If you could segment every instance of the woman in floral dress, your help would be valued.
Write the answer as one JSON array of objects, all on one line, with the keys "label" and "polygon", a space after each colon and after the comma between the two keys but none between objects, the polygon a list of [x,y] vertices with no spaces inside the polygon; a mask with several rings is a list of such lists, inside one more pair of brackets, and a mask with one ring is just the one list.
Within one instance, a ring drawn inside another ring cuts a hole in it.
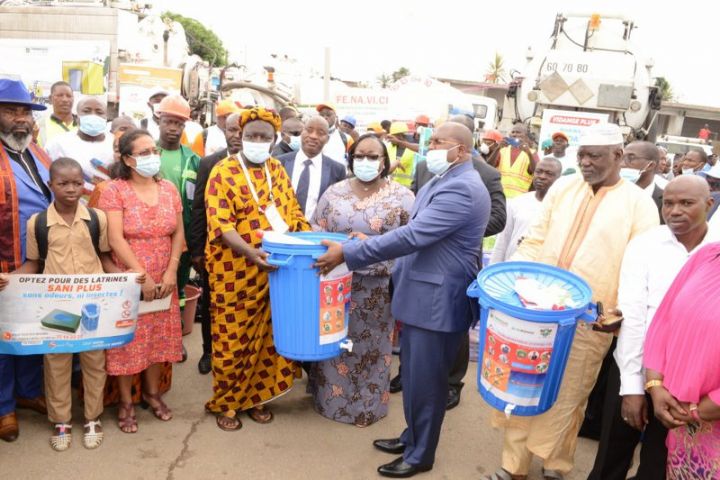
[{"label": "woman in floral dress", "polygon": [[[353,272],[352,295],[348,337],[353,341],[353,352],[344,352],[339,357],[314,364],[311,373],[310,389],[314,395],[315,407],[320,414],[333,420],[362,427],[367,426],[386,416],[388,409],[391,353],[391,336],[394,324],[390,310],[390,297],[388,291],[392,261],[387,261]],[[315,229],[343,233],[358,232],[365,235],[380,235],[407,224],[414,197],[410,190],[388,178],[390,164],[386,147],[374,133],[360,137],[350,150],[348,163],[354,177],[331,186],[319,200],[312,223]]]},{"label": "woman in floral dress", "polygon": [[132,397],[133,375],[143,372],[143,398],[158,419],[165,421],[172,419],[172,413],[161,397],[160,384],[164,362],[179,362],[182,357],[182,337],[176,283],[176,274],[184,239],[180,194],[172,183],[158,178],[159,158],[153,138],[145,131],[135,130],[126,133],[118,143],[121,159],[118,165],[118,179],[112,181],[101,194],[99,207],[107,213],[109,238],[115,263],[123,269],[147,273],[147,279],[142,288],[144,300],[171,297],[170,309],[138,316],[134,340],[124,346],[107,350],[106,366],[108,375],[117,376],[120,391],[119,426],[124,433],[136,433],[137,425]]}]

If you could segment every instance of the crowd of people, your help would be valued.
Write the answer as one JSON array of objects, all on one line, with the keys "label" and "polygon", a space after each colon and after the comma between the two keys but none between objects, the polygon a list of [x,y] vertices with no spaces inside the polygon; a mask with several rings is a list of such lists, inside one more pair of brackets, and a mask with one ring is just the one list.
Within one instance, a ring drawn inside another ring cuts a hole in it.
[{"label": "crowd of people", "polygon": [[[71,86],[61,81],[52,86],[50,113],[33,101],[21,81],[1,79],[0,90],[0,216],[6,226],[0,234],[0,290],[7,286],[11,274],[52,274],[135,273],[145,301],[170,298],[170,308],[139,315],[134,339],[122,347],[79,354],[84,415],[82,442],[88,450],[102,445],[104,434],[101,418],[105,406],[117,404],[117,427],[127,435],[140,432],[134,406],[142,402],[159,421],[171,421],[174,413],[162,398],[171,386],[172,364],[186,360],[181,322],[186,286],[194,272],[203,291],[198,314],[202,322],[203,351],[197,369],[214,379],[204,407],[224,432],[242,429],[242,414],[261,425],[274,421],[270,402],[287,392],[304,372],[316,412],[332,420],[364,428],[386,417],[391,392],[402,391],[406,429],[398,436],[374,441],[375,447],[398,458],[377,468],[384,477],[409,477],[432,469],[445,413],[459,404],[469,359],[469,330],[479,313],[464,291],[484,264],[520,260],[550,264],[575,273],[591,285],[594,302],[606,306],[595,322],[579,321],[557,400],[549,411],[529,418],[495,413],[491,423],[505,432],[500,467],[488,480],[526,479],[533,457],[541,458],[544,479],[563,479],[571,470],[588,400],[598,382],[603,384],[601,439],[590,479],[625,479],[642,439],[638,479],[720,479],[720,349],[716,343],[715,294],[720,278],[720,216],[714,215],[720,184],[720,169],[701,147],[669,161],[668,152],[645,140],[626,143],[617,124],[599,124],[586,129],[575,146],[564,132],[555,132],[539,147],[524,124],[514,124],[506,136],[496,130],[481,130],[466,114],[433,121],[423,114],[412,121],[384,121],[361,127],[353,116],[340,117],[334,104],[323,103],[309,116],[287,106],[279,111],[222,100],[215,107],[216,124],[204,129],[192,121],[191,107],[182,96],[156,89],[147,99],[151,114],[140,122],[121,116],[110,121],[105,103],[93,96],[75,100]],[[259,232],[323,231],[348,234],[355,242],[323,242],[328,251],[315,264],[322,274],[345,262],[353,273],[349,333],[354,349],[326,361],[301,364],[281,356],[274,347],[268,272],[273,270]],[[15,408],[29,408],[48,416],[51,426],[50,447],[59,452],[72,447],[72,354],[4,355],[0,355],[0,439],[13,442],[20,434]],[[399,332],[400,366],[398,377],[391,379],[393,344]],[[433,128],[426,152],[420,138],[424,128]]]}]

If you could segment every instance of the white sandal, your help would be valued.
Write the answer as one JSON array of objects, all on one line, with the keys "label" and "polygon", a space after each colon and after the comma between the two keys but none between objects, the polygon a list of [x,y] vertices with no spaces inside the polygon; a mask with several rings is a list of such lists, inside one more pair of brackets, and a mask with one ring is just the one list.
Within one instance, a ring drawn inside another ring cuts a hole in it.
[{"label": "white sandal", "polygon": [[55,434],[50,437],[50,445],[52,449],[58,452],[62,452],[70,448],[72,439],[72,435],[71,430],[73,426],[69,424],[59,423],[54,425]]},{"label": "white sandal", "polygon": [[85,429],[89,429],[89,431],[84,433],[83,440],[83,444],[86,449],[93,449],[97,448],[102,444],[104,437],[104,431],[97,432],[96,427],[103,428],[100,419],[93,421],[88,421],[84,426]]}]

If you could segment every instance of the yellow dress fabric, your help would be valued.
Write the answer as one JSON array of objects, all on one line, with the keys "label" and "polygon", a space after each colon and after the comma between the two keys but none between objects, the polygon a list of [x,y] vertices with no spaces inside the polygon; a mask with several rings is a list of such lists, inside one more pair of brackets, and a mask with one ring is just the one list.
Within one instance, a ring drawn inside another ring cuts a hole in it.
[{"label": "yellow dress fabric", "polygon": [[[206,203],[208,223],[208,239],[206,247],[207,266],[211,288],[213,395],[205,406],[211,412],[243,411],[268,401],[287,391],[292,385],[296,367],[295,363],[277,354],[273,343],[268,275],[224,244],[221,237],[224,232],[236,230],[246,242],[256,248],[261,248],[261,240],[256,234],[256,230],[270,230],[270,225],[252,196],[238,159],[230,156],[212,169],[206,189]],[[290,180],[280,162],[272,158],[267,160],[272,183],[272,196],[279,212],[291,231],[302,231],[310,229],[293,192]],[[272,202],[263,166],[254,166],[247,169],[263,209]]]},{"label": "yellow dress fabric", "polygon": [[[606,312],[616,307],[620,267],[627,244],[634,237],[659,224],[657,208],[650,196],[635,185],[622,180],[613,186],[600,188],[596,193],[579,175],[561,178],[549,191],[543,203],[541,212],[512,259],[534,261],[561,267],[578,275],[587,281],[593,292],[592,302],[602,302]],[[516,475],[527,474],[533,453],[544,460],[544,468],[566,473],[572,469],[577,437],[583,419],[588,397],[594,385],[603,359],[612,341],[612,335],[594,331],[588,323],[579,321],[558,398],[552,408],[543,414],[532,417],[507,417],[498,411],[493,418],[493,426],[505,428],[502,467]]]}]

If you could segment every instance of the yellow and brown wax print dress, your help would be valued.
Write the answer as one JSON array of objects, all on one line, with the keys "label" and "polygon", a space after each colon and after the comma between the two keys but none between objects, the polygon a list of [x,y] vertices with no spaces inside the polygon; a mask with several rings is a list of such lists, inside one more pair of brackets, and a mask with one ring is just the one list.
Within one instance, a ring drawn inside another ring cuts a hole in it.
[{"label": "yellow and brown wax print dress", "polygon": [[[211,289],[213,396],[205,406],[211,412],[243,411],[268,401],[284,393],[292,386],[296,364],[276,353],[273,341],[268,275],[222,242],[222,233],[235,229],[246,242],[256,248],[261,248],[261,238],[255,233],[259,230],[270,230],[270,224],[262,212],[274,201],[280,215],[292,231],[310,230],[309,224],[302,213],[286,171],[278,160],[271,158],[266,161],[272,187],[270,191],[264,165],[248,167],[246,176],[237,157],[228,157],[213,168],[206,189],[206,203],[208,222],[208,241],[206,247],[207,267]],[[248,178],[252,183],[258,198],[256,202],[248,185]]]}]

